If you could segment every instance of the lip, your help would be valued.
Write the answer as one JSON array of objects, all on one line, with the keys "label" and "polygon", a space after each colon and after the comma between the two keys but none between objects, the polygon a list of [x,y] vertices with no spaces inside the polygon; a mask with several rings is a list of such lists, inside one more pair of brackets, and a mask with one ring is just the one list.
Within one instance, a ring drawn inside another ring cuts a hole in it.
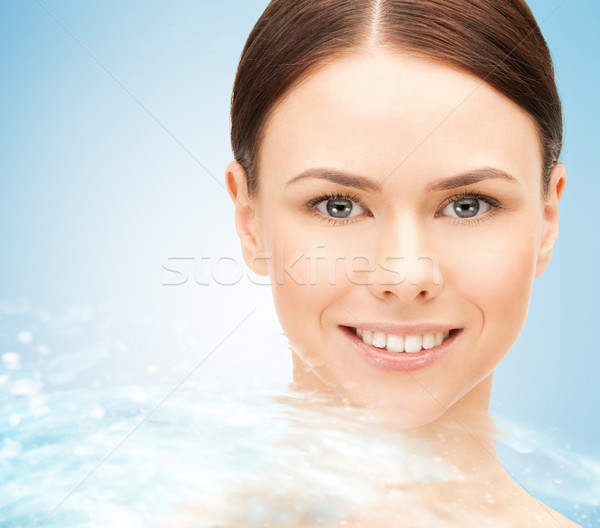
[{"label": "lip", "polygon": [[358,328],[362,330],[367,330],[373,332],[380,332],[402,336],[415,335],[423,335],[427,333],[445,332],[453,329],[454,327],[448,324],[430,323],[412,323],[404,324],[380,323],[366,323],[356,327],[349,326],[345,328]]},{"label": "lip", "polygon": [[398,335],[411,335],[445,331],[451,330],[449,337],[445,339],[442,345],[434,347],[428,350],[424,349],[416,353],[394,353],[364,343],[356,334],[353,327],[343,326],[339,327],[354,349],[372,366],[382,370],[391,371],[416,371],[430,366],[445,354],[462,332],[462,329],[445,326],[418,324],[420,325],[401,325],[370,324],[359,327],[362,329]]}]

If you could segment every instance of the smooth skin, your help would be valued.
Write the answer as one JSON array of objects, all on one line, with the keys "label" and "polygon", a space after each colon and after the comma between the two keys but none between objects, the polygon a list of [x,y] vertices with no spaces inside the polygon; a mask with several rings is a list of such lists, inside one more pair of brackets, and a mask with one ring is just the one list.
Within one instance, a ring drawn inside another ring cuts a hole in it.
[{"label": "smooth skin", "polygon": [[[255,273],[270,275],[277,314],[294,352],[294,379],[300,387],[338,396],[344,401],[374,409],[403,429],[416,431],[435,442],[435,432],[443,423],[463,424],[454,446],[437,446],[466,470],[479,460],[473,476],[487,481],[498,498],[493,508],[501,511],[506,502],[536,525],[535,515],[543,514],[539,526],[577,526],[530,497],[503,472],[490,439],[470,432],[468,425],[487,413],[494,370],[516,341],[526,318],[533,281],[547,267],[558,232],[558,204],[565,185],[565,167],[556,162],[547,194],[543,195],[541,148],[535,122],[522,109],[475,76],[435,62],[384,48],[368,48],[321,65],[285,96],[272,111],[263,134],[259,158],[259,194],[248,197],[245,170],[234,161],[226,169],[226,183],[235,205],[236,225],[246,263]],[[343,328],[375,323],[398,324],[441,324],[460,331],[443,356],[430,366],[413,372],[386,371],[372,365],[354,351]],[[475,201],[477,212],[471,217],[457,216],[457,208]],[[474,506],[483,504],[482,487],[473,486],[474,493],[466,493]],[[331,215],[345,205],[350,212],[346,218]],[[461,177],[475,174],[479,181],[467,185]],[[338,174],[337,183],[323,177],[324,172]]]}]

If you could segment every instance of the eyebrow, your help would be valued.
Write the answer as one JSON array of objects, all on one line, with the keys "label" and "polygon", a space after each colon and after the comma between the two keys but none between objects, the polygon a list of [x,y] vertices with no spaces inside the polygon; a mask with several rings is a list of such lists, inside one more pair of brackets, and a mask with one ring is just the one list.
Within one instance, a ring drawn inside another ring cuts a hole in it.
[{"label": "eyebrow", "polygon": [[343,171],[326,168],[312,168],[304,171],[290,180],[285,185],[286,187],[298,181],[311,178],[321,179],[344,186],[351,187],[367,191],[376,191],[380,189],[380,185],[372,180],[364,177],[356,175]]},{"label": "eyebrow", "polygon": [[444,191],[474,184],[487,179],[500,179],[513,182],[518,182],[518,179],[505,171],[494,168],[487,167],[483,168],[475,169],[457,175],[439,180],[426,185],[425,190],[429,192]]},{"label": "eyebrow", "polygon": [[[311,168],[302,172],[288,181],[285,185],[286,187],[301,180],[312,178],[326,180],[343,186],[352,187],[362,190],[369,191],[381,191],[381,185],[370,179],[339,170],[326,168]],[[428,192],[434,192],[448,190],[470,185],[488,179],[502,179],[507,181],[518,182],[518,179],[503,170],[489,167],[475,169],[430,183],[424,188]]]}]

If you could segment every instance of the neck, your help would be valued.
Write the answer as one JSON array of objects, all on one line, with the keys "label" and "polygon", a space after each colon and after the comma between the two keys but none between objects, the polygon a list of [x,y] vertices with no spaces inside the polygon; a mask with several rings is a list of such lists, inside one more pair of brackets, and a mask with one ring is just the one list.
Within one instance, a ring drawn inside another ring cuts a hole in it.
[{"label": "neck", "polygon": [[[493,377],[492,373],[462,397],[437,419],[424,425],[412,428],[407,428],[401,424],[403,418],[394,414],[393,410],[372,409],[377,416],[377,422],[384,425],[388,428],[400,431],[403,435],[426,442],[432,455],[447,461],[468,476],[489,481],[504,477],[505,473],[499,460],[494,445],[501,433],[489,412],[489,407]],[[294,380],[296,387],[330,398],[332,403],[343,403],[343,395],[332,392],[330,388],[313,375],[306,377],[300,361],[294,360]]]},{"label": "neck", "polygon": [[409,435],[421,438],[427,441],[437,455],[450,461],[469,476],[478,476],[487,480],[491,478],[504,476],[505,472],[497,455],[494,444],[502,432],[494,423],[493,417],[489,412],[489,406],[493,377],[492,373],[447,410],[441,417],[431,423],[410,431]]}]

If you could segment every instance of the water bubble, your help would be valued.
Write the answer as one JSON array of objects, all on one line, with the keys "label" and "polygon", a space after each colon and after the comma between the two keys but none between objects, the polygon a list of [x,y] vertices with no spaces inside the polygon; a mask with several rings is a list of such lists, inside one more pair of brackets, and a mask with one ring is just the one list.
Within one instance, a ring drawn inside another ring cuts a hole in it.
[{"label": "water bubble", "polygon": [[18,353],[12,352],[8,352],[2,355],[2,360],[8,370],[15,370],[20,368],[20,357]]},{"label": "water bubble", "polygon": [[153,374],[159,372],[160,368],[158,365],[154,364],[149,364],[147,367],[147,372]]},{"label": "water bubble", "polygon": [[103,418],[105,415],[105,410],[100,406],[94,406],[90,412],[89,415],[91,418],[99,420]]},{"label": "water bubble", "polygon": [[18,333],[16,337],[18,341],[25,344],[29,344],[33,340],[33,336],[31,332],[23,330]]},{"label": "water bubble", "polygon": [[134,387],[131,392],[131,401],[135,403],[145,403],[147,400],[147,396],[143,389],[139,387]]}]

